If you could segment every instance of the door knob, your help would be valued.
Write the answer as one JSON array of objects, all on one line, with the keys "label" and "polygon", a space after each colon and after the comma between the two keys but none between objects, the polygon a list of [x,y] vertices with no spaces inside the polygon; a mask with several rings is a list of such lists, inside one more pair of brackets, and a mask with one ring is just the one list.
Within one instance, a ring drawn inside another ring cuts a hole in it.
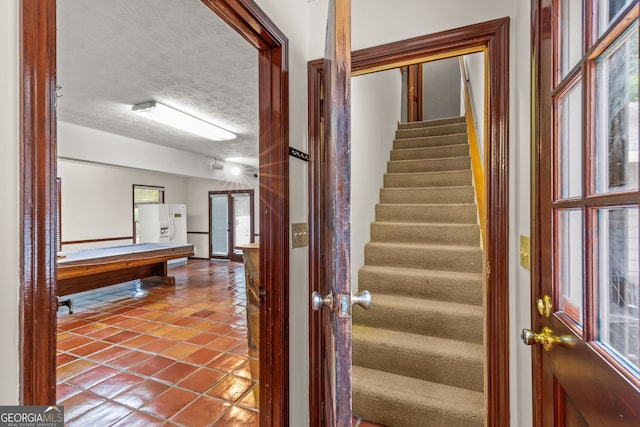
[{"label": "door knob", "polygon": [[551,297],[547,295],[543,295],[545,296],[541,299],[538,299],[537,304],[537,308],[540,315],[543,315],[548,318],[550,315],[553,307]]},{"label": "door knob", "polygon": [[555,335],[551,329],[544,326],[540,333],[536,333],[528,329],[523,329],[521,335],[523,341],[525,345],[542,344],[545,351],[550,351],[552,347],[555,343],[564,345],[571,346],[575,343],[575,337],[568,335],[559,336]]},{"label": "door knob", "polygon": [[352,305],[356,304],[360,306],[365,309],[369,309],[372,303],[372,299],[371,295],[369,291],[366,290],[361,292],[355,296],[352,297]]},{"label": "door knob", "polygon": [[311,298],[311,304],[313,311],[318,311],[324,305],[325,305],[331,308],[333,305],[333,295],[334,294],[330,293],[326,296],[322,296],[319,292],[313,291]]}]

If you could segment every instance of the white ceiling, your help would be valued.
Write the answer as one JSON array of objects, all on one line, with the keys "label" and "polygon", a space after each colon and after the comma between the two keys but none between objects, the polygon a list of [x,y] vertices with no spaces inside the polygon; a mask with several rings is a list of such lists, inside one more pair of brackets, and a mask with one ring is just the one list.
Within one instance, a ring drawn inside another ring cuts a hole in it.
[{"label": "white ceiling", "polygon": [[[198,0],[58,0],[57,81],[60,86],[58,104],[58,120],[220,159],[243,158],[237,162],[258,167],[258,54],[254,48]],[[237,140],[216,142],[165,126],[131,113],[131,105],[154,100],[205,120],[237,134]]]}]

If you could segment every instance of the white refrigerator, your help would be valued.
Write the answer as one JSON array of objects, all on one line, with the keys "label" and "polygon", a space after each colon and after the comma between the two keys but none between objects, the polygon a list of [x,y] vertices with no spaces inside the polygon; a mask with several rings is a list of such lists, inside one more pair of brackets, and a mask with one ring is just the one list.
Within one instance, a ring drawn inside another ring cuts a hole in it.
[{"label": "white refrigerator", "polygon": [[[186,205],[182,204],[140,204],[138,207],[138,230],[140,243],[162,243],[187,244],[187,228]],[[187,264],[187,258],[179,258],[168,261],[168,267],[174,267]]]}]

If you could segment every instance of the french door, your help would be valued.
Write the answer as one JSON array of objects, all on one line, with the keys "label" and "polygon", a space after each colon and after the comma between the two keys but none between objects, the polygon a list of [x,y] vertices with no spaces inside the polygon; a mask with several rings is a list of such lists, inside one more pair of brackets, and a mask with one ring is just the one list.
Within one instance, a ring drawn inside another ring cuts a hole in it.
[{"label": "french door", "polygon": [[640,256],[639,246],[640,214],[638,123],[638,0],[532,0],[533,27],[534,139],[536,156],[534,166],[534,264],[532,272],[532,330],[523,330],[522,339],[533,346],[535,426],[640,426]]},{"label": "french door", "polygon": [[233,261],[242,261],[242,250],[234,249],[238,246],[254,242],[254,190],[236,190],[234,191],[215,191],[209,192],[210,231],[210,258],[218,258],[229,259]]}]

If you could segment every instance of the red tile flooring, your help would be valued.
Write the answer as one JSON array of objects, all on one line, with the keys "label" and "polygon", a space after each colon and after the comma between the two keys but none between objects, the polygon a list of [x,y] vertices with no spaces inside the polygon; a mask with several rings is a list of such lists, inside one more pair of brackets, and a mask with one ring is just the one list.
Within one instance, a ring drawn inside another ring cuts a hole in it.
[{"label": "red tile flooring", "polygon": [[255,366],[257,354],[249,352],[247,344],[244,269],[242,264],[190,259],[187,266],[169,270],[176,278],[176,286],[145,284],[148,295],[139,299],[132,298],[133,282],[103,288],[74,295],[74,314],[69,315],[65,307],[58,312],[57,403],[65,407],[66,426],[142,426],[178,426],[187,427],[222,426],[258,426],[257,381],[251,377],[251,361]]}]

